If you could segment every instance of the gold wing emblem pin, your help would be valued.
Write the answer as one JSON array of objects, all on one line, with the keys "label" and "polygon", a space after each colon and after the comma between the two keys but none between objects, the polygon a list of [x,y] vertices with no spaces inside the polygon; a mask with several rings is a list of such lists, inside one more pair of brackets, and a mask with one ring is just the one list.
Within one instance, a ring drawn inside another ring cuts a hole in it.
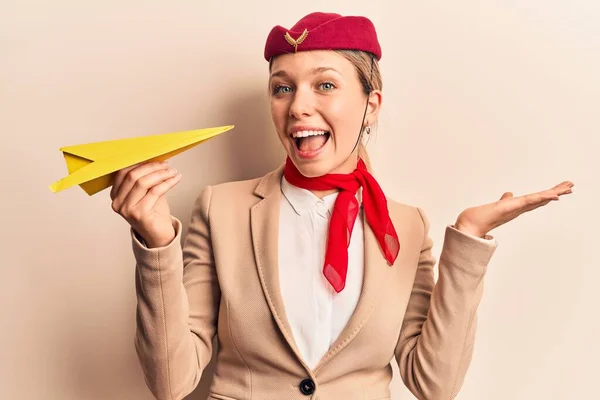
[{"label": "gold wing emblem pin", "polygon": [[299,45],[305,40],[308,35],[308,31],[309,30],[305,29],[302,34],[297,38],[299,39],[293,39],[289,33],[288,31],[284,36],[286,40],[290,45],[294,46],[295,52],[297,52],[298,45]]}]

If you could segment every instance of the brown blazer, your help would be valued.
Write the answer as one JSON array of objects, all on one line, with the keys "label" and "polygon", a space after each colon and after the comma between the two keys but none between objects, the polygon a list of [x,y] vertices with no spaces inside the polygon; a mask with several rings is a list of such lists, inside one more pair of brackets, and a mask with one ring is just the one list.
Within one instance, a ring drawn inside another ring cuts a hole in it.
[{"label": "brown blazer", "polygon": [[212,340],[216,333],[218,340],[216,368],[208,399],[233,400],[296,400],[308,399],[331,400],[363,400],[390,399],[391,361],[395,356],[403,382],[418,399],[453,399],[460,389],[472,356],[476,322],[476,311],[482,294],[484,273],[497,245],[495,241],[472,237],[447,225],[439,265],[439,278],[435,285],[433,271],[436,260],[432,255],[432,239],[428,236],[429,223],[422,210],[388,199],[388,207],[401,244],[399,255],[393,266],[388,265],[369,226],[365,223],[365,271],[363,287],[357,308],[340,336],[314,369],[307,367],[295,345],[278,284],[278,219],[281,193],[280,184],[283,166],[261,178],[206,187],[198,197],[182,250],[180,221],[173,217],[178,237],[166,247],[147,249],[132,232],[133,249],[136,260],[137,328],[135,346],[148,387],[157,399],[180,400],[194,390],[212,354]]}]

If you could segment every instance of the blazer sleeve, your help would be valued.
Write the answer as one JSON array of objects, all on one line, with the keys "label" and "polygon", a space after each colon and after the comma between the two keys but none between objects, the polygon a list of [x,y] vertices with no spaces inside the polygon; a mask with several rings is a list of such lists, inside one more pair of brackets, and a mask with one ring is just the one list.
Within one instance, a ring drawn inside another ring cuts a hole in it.
[{"label": "blazer sleeve", "polygon": [[482,296],[484,274],[497,245],[492,236],[480,238],[463,233],[452,226],[447,226],[439,263],[439,276],[435,284],[433,270],[436,260],[432,253],[433,242],[429,235],[429,221],[421,208],[416,207],[424,225],[424,235],[415,279],[395,352],[402,380],[410,391],[420,400],[446,400],[455,398],[461,387],[472,357],[476,327],[476,312]]},{"label": "blazer sleeve", "polygon": [[172,217],[177,236],[169,245],[159,248],[147,248],[141,243],[132,229],[133,250],[136,262],[136,294],[137,300],[135,346],[147,386],[157,399],[173,400],[182,399],[197,387],[203,371],[212,356],[212,342],[216,332],[220,291],[215,270],[209,227],[209,208],[212,188],[208,185],[201,193],[196,201],[183,249],[181,245],[182,226],[180,221]]}]

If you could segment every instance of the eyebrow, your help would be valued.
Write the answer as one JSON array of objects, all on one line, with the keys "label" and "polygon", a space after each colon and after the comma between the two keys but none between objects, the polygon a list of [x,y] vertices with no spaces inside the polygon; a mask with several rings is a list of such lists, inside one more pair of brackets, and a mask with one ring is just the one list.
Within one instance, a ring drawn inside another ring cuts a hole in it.
[{"label": "eyebrow", "polygon": [[[311,68],[308,72],[312,75],[314,75],[328,71],[332,71],[338,73],[336,74],[342,75],[339,71],[331,67],[319,67],[315,68]],[[284,70],[280,70],[271,74],[270,78],[279,77],[289,77],[288,73]]]}]

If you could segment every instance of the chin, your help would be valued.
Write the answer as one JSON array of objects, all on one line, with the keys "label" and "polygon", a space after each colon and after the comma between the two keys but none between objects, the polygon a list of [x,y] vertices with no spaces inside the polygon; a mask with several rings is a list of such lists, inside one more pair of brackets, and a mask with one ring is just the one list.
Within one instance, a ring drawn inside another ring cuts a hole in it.
[{"label": "chin", "polygon": [[303,176],[310,178],[322,176],[327,174],[334,168],[333,164],[328,160],[306,160],[302,159],[298,160],[293,157],[290,157],[296,167]]},{"label": "chin", "polygon": [[303,166],[302,168],[298,168],[301,174],[306,177],[311,178],[317,177],[325,175],[329,172],[327,169],[320,167],[317,165],[311,165],[309,166]]}]

